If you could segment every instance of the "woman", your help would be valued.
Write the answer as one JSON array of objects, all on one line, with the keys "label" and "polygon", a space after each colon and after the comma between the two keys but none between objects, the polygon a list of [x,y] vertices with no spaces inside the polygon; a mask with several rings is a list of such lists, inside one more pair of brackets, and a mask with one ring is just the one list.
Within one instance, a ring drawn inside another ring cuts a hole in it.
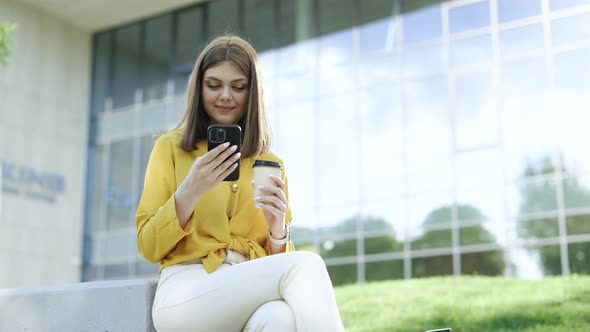
[{"label": "woman", "polygon": [[[289,236],[291,213],[288,198],[288,186],[283,161],[270,151],[270,128],[264,106],[257,54],[250,44],[237,36],[222,36],[208,43],[197,60],[190,80],[186,113],[175,130],[160,137],[155,144],[147,166],[143,193],[136,216],[138,248],[142,255],[150,262],[160,262],[160,276],[152,310],[154,325],[159,332],[175,331],[343,331],[333,292],[332,285],[322,258],[312,252],[295,252]],[[239,124],[244,132],[240,155],[234,146],[221,145],[207,152],[206,131],[209,124]],[[252,165],[257,158],[278,162],[284,167],[281,176],[272,176],[273,185],[262,188],[266,196],[254,197]],[[241,158],[240,177],[236,182],[221,181],[236,168]]]}]

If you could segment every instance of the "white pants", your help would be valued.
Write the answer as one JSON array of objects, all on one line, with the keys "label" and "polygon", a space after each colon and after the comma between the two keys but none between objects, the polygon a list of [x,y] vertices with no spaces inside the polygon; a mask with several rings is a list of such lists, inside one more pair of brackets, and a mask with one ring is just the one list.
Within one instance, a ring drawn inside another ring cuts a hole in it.
[{"label": "white pants", "polygon": [[179,264],[165,268],[161,273],[152,310],[154,325],[158,332],[208,331],[214,332],[249,331],[301,331],[336,332],[344,330],[335,299],[331,282],[322,258],[315,253],[302,251],[273,255],[234,265],[226,262],[209,275],[202,264]]}]

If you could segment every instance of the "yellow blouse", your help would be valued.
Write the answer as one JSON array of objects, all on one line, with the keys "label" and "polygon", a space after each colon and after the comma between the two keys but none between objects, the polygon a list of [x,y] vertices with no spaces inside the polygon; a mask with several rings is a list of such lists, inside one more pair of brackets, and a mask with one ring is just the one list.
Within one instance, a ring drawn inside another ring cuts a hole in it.
[{"label": "yellow blouse", "polygon": [[[201,258],[207,271],[212,272],[222,264],[225,257],[225,249],[232,249],[247,254],[251,260],[271,254],[268,236],[269,228],[262,209],[255,207],[253,189],[251,183],[253,176],[252,166],[257,158],[279,162],[284,167],[281,176],[287,185],[286,195],[288,200],[288,183],[283,161],[270,151],[256,158],[242,158],[239,181],[233,182],[223,182],[202,196],[197,203],[191,218],[184,228],[180,227],[176,212],[174,194],[179,185],[183,182],[195,159],[207,153],[207,144],[205,140],[199,141],[195,151],[187,152],[177,147],[183,132],[176,131],[165,134],[158,138],[153,149],[147,166],[143,192],[136,215],[137,237],[139,251],[147,260],[153,263],[160,262],[160,271],[165,267],[186,261]],[[292,219],[291,204],[287,204],[286,223],[290,223]],[[288,242],[286,251],[294,251],[293,242]]]}]

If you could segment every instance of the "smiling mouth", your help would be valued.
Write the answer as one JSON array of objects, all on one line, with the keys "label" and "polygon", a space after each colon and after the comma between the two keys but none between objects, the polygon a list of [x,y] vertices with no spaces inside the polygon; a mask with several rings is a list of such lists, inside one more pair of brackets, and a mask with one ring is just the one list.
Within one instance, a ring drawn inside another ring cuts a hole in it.
[{"label": "smiling mouth", "polygon": [[223,112],[227,112],[231,111],[237,107],[233,106],[235,107],[225,106],[216,106],[219,110]]}]

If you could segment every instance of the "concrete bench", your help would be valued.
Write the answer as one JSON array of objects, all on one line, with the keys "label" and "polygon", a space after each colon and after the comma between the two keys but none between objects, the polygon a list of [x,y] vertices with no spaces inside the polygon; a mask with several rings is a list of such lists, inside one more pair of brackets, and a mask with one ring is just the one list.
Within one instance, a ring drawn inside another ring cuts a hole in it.
[{"label": "concrete bench", "polygon": [[25,331],[34,332],[38,331],[81,332],[113,332],[117,331],[126,332],[155,332],[151,316],[151,308],[156,287],[156,281],[148,280],[123,280],[119,281],[110,281],[90,282],[59,286],[32,288],[0,289],[0,331]]}]

